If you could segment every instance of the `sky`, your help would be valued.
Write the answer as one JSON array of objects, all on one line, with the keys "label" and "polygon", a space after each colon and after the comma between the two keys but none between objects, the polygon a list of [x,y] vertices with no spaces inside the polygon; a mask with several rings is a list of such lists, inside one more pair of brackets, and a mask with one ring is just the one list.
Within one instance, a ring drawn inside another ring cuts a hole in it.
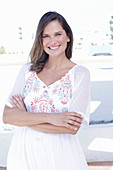
[{"label": "sky", "polygon": [[[41,17],[45,12],[50,11],[56,11],[63,15],[64,16],[71,27],[73,32],[75,36],[79,33],[84,32],[95,31],[95,30],[108,32],[110,31],[109,26],[110,17],[113,15],[113,0],[59,0],[55,0],[57,1],[49,0],[0,0],[0,46],[3,45],[7,47],[12,47],[20,46],[20,44],[24,43],[25,47],[23,48],[28,48],[31,46],[30,41],[32,37],[32,33],[35,33],[38,22]],[[19,31],[18,27],[22,27],[23,35],[23,41],[19,40]]]}]

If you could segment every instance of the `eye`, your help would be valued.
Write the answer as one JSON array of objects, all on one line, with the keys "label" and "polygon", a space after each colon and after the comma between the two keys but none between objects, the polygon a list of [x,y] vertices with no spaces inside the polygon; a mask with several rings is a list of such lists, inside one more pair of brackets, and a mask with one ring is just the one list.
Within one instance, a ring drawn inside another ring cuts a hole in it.
[{"label": "eye", "polygon": [[61,36],[61,33],[57,33],[56,36]]},{"label": "eye", "polygon": [[44,35],[43,38],[48,38],[49,36],[48,35]]}]

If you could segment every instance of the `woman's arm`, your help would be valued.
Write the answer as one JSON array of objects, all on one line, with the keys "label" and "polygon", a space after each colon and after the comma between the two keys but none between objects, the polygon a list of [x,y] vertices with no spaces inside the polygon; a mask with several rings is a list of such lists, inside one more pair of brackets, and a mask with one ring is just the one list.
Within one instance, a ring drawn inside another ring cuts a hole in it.
[{"label": "woman's arm", "polygon": [[23,101],[21,95],[16,95],[11,97],[11,103],[13,107],[14,108],[9,107],[6,105],[4,109],[3,118],[3,122],[6,123],[18,126],[27,126],[37,124],[44,123],[48,123],[48,115],[44,113],[39,113],[27,112]]},{"label": "woman's arm", "polygon": [[[46,128],[48,124],[50,129],[51,126],[51,130],[55,129],[57,126],[62,128],[63,127],[67,128],[64,130],[70,129],[75,131],[75,126],[79,128],[82,121],[82,117],[78,114],[73,112],[59,113],[54,114],[44,113],[37,113],[27,112],[23,102],[21,96],[13,96],[11,99],[13,108],[11,108],[7,106],[5,106],[3,117],[4,124],[5,123],[6,123],[18,126],[27,126],[38,130],[39,126],[37,125],[40,125],[40,127],[41,129],[43,125],[44,130],[45,128],[44,123],[46,126]],[[41,124],[43,124],[41,127],[40,123]],[[60,131],[62,130],[60,129],[59,129]],[[49,134],[49,131],[48,132]]]},{"label": "woman's arm", "polygon": [[45,133],[58,134],[71,134],[75,135],[79,129],[80,128],[75,127],[77,126],[73,126],[74,128],[74,130],[69,129],[62,126],[63,127],[59,126],[55,126],[51,124],[47,123],[42,124],[36,125],[27,126],[35,130],[40,131]]},{"label": "woman's arm", "polygon": [[3,116],[3,122],[7,124],[10,124],[18,126],[26,126],[38,124],[43,123],[47,123],[49,122],[48,118],[50,117],[45,113],[38,113],[28,112],[24,110],[19,109],[14,107],[15,108],[11,108],[6,105],[4,109]]}]

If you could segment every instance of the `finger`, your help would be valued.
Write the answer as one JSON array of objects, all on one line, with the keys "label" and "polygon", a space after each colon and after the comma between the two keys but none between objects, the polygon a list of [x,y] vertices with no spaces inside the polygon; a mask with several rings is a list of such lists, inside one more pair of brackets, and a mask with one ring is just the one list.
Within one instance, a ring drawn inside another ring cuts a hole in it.
[{"label": "finger", "polygon": [[13,101],[11,101],[11,105],[14,107],[17,107]]},{"label": "finger", "polygon": [[18,96],[19,100],[23,102],[22,96],[19,94]]},{"label": "finger", "polygon": [[19,108],[23,110],[26,110],[26,108],[21,95],[20,94],[16,96],[16,101],[17,99],[20,106]]},{"label": "finger", "polygon": [[82,123],[76,122],[72,122],[72,124],[70,125],[77,126],[75,127],[80,128]]},{"label": "finger", "polygon": [[74,127],[74,130],[78,131],[78,128],[76,127]]},{"label": "finger", "polygon": [[74,127],[75,131],[74,129],[72,134],[74,135],[77,134],[77,133],[79,129],[80,128]]},{"label": "finger", "polygon": [[26,106],[25,105],[21,94],[16,95],[18,96],[19,102],[20,105],[22,110],[26,110]]},{"label": "finger", "polygon": [[13,96],[12,95],[11,101],[12,99],[11,105],[12,103],[12,106],[22,110],[26,111],[26,108],[23,101],[21,96],[17,95]]},{"label": "finger", "polygon": [[72,115],[69,119],[75,122],[82,123],[83,118],[79,118],[74,116],[72,118]]},{"label": "finger", "polygon": [[19,104],[17,100],[16,100],[14,96],[11,97],[11,102],[14,107],[19,107]]},{"label": "finger", "polygon": [[14,98],[15,98],[15,102],[18,103],[19,106],[23,106],[23,103],[21,95],[15,95]]},{"label": "finger", "polygon": [[76,117],[75,120],[76,122],[81,123],[82,123],[83,118],[80,118]]},{"label": "finger", "polygon": [[72,125],[76,124],[74,123],[76,122],[72,120],[68,120],[68,123]]},{"label": "finger", "polygon": [[71,118],[67,120],[67,124],[68,123],[72,125],[76,125],[77,127],[81,127],[80,126],[82,123],[82,119],[75,117],[71,117]]},{"label": "finger", "polygon": [[21,95],[17,95],[18,103],[19,101],[20,106],[23,106],[24,104],[22,98],[22,96]]},{"label": "finger", "polygon": [[67,128],[71,130],[76,130],[78,129],[70,124],[66,124],[66,128]]},{"label": "finger", "polygon": [[78,128],[82,127],[81,126],[81,123],[76,122],[75,121],[73,125],[77,127]]},{"label": "finger", "polygon": [[66,128],[68,128],[69,129],[77,132],[78,131],[80,127],[75,126],[70,124],[66,124]]},{"label": "finger", "polygon": [[83,116],[80,114],[75,112],[75,115],[74,116],[79,118],[82,119],[83,119]]},{"label": "finger", "polygon": [[75,116],[75,118],[79,118],[78,121],[79,119],[83,120],[83,116],[82,115],[75,112],[69,113],[68,111],[69,115],[67,116],[71,116],[72,120]]},{"label": "finger", "polygon": [[12,98],[13,101],[18,102],[18,96],[17,95],[13,95]]},{"label": "finger", "polygon": [[11,99],[14,104],[20,108],[22,106],[23,102],[21,98],[22,97],[17,96],[19,95],[14,95],[14,97],[13,95]]}]

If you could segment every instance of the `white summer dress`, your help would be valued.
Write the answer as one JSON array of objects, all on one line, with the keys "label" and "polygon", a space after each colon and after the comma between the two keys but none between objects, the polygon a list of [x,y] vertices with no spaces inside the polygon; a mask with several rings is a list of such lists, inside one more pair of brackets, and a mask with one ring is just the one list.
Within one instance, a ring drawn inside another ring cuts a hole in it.
[{"label": "white summer dress", "polygon": [[[28,63],[23,66],[18,75],[13,89],[10,95],[6,104],[11,107],[10,101],[10,97],[15,94],[21,94],[25,103],[28,112],[47,112],[47,114],[54,113],[58,113],[67,111],[71,112],[72,111],[77,112],[83,115],[84,119],[83,121],[83,125],[88,125],[89,121],[89,114],[90,92],[89,87],[90,78],[89,71],[85,67],[80,65],[76,65],[66,74],[59,80],[48,86],[44,82],[40,80],[35,72],[29,70],[32,63]],[[52,134],[40,132],[27,127],[17,127],[13,136],[12,142],[9,150],[7,162],[7,170],[88,170],[88,168],[85,157],[82,150],[81,146],[79,142],[77,134],[76,135],[66,134]]]}]

